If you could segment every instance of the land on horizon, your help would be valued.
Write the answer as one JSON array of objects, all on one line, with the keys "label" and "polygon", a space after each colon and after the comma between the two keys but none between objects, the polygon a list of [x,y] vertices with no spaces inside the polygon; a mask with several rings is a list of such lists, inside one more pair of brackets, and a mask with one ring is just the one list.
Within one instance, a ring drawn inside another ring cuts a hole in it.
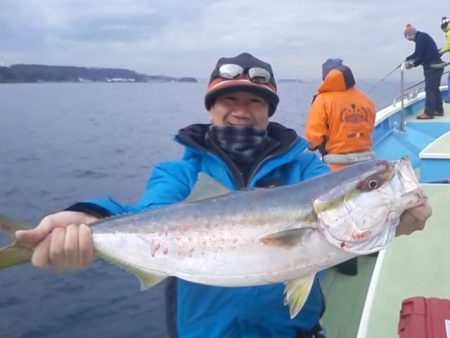
[{"label": "land on horizon", "polygon": [[182,77],[178,78],[162,75],[149,75],[138,73],[132,70],[117,68],[94,68],[71,66],[57,66],[47,65],[25,64],[16,64],[8,67],[4,66],[0,66],[0,83],[28,83],[51,82],[197,82],[197,79],[193,77]]},{"label": "land on horizon", "polygon": [[[118,83],[122,82],[131,83],[135,82],[139,83],[146,82],[180,82],[195,83],[200,81],[194,77],[175,77],[163,75],[150,75],[139,73],[129,69],[115,68],[88,67],[70,66],[41,65],[35,64],[15,64],[10,66],[0,66],[0,83],[28,83],[63,82],[76,82],[80,83],[87,82],[101,82]],[[303,83],[304,81],[300,79],[290,78],[283,78],[276,81],[280,83]]]}]

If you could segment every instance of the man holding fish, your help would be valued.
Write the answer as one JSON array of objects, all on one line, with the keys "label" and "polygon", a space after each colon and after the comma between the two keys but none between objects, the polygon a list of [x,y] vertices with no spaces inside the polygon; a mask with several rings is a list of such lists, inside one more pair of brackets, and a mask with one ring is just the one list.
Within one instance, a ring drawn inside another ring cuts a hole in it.
[{"label": "man holding fish", "polygon": [[[279,99],[271,65],[247,53],[233,57],[219,59],[211,75],[205,99],[205,104],[211,124],[195,124],[180,130],[175,139],[186,149],[181,160],[157,164],[147,184],[147,190],[135,206],[124,206],[108,197],[75,204],[66,210],[45,217],[35,229],[16,232],[17,240],[33,245],[32,263],[39,267],[48,267],[61,271],[85,267],[94,259],[94,255],[102,250],[96,240],[95,227],[91,230],[87,225],[103,218],[120,214],[173,205],[188,198],[196,202],[209,197],[208,207],[198,214],[198,227],[202,226],[200,219],[205,213],[211,218],[222,211],[221,201],[228,201],[226,195],[223,200],[217,194],[201,190],[203,196],[193,196],[200,176],[206,174],[222,184],[229,191],[248,190],[252,188],[264,188],[236,194],[239,203],[233,210],[256,208],[243,214],[251,218],[262,205],[268,212],[258,220],[263,223],[267,218],[285,217],[283,206],[271,208],[285,202],[275,196],[264,197],[264,192],[273,187],[288,186],[328,173],[330,169],[307,148],[308,143],[293,130],[268,120],[275,112]],[[256,283],[237,280],[227,281],[225,276],[213,275],[202,284],[203,279],[189,273],[199,267],[192,263],[183,274],[172,273],[183,278],[171,277],[167,279],[167,324],[170,337],[324,337],[319,322],[324,310],[324,301],[317,278],[287,281],[295,287],[278,282],[276,271],[265,275],[263,282],[253,275],[248,278]],[[264,254],[272,251],[275,256],[264,256],[266,264],[275,263],[291,254],[279,254],[280,249],[289,250],[299,244],[306,247],[309,239],[326,241],[311,228],[299,229],[280,223],[275,233],[269,233],[249,243]],[[407,234],[423,228],[432,211],[424,196],[414,192],[413,204],[406,204],[398,215],[388,222],[393,225],[388,236]],[[367,167],[359,173],[362,178],[351,187],[351,197],[376,189],[396,175],[392,165],[376,163],[374,169]],[[328,182],[336,186],[331,196],[318,195],[322,198],[314,199],[314,211],[302,217],[314,224],[320,223],[325,228],[332,228],[334,204],[344,203],[350,192],[343,194],[341,203],[335,197],[341,189],[340,182]],[[151,256],[168,256],[175,250],[169,244],[153,240],[150,252]],[[197,253],[199,247],[207,244],[199,242],[191,247],[186,241],[186,259],[179,267],[183,269]],[[219,256],[228,238],[217,235],[211,241],[215,256]],[[354,247],[352,239],[345,240],[330,229],[324,231],[343,246]],[[252,254],[249,246],[248,252],[240,251],[241,261],[246,262]],[[235,236],[227,251],[238,245],[243,234]],[[386,242],[377,238],[370,243],[371,250]],[[360,229],[358,240],[369,235]],[[221,218],[217,217],[217,231],[221,231]],[[142,278],[143,283],[150,287],[156,280],[147,282]],[[316,272],[310,263],[306,269]],[[188,214],[183,226],[188,227]],[[167,232],[161,232],[160,237],[168,236]],[[341,170],[342,176],[350,172]],[[209,235],[205,231],[197,236]],[[253,199],[262,203],[252,204]]]}]

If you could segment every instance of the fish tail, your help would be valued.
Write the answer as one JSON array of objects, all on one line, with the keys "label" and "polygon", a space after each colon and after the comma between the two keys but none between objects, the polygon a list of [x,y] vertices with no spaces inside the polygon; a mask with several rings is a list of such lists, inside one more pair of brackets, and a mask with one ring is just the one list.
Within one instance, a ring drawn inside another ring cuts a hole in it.
[{"label": "fish tail", "polygon": [[[20,264],[30,262],[33,251],[32,246],[25,243],[14,240],[11,244],[4,247],[0,248],[0,269],[9,267]],[[9,234],[13,238],[15,238],[15,232],[18,230],[23,230],[31,228],[23,223],[13,219],[7,216],[0,214],[0,230]]]}]

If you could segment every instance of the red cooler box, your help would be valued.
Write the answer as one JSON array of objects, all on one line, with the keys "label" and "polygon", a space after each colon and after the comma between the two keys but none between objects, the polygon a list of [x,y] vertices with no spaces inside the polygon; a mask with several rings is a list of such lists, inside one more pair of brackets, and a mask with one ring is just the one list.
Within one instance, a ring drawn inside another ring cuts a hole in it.
[{"label": "red cooler box", "polygon": [[400,312],[400,318],[398,326],[398,333],[400,338],[450,338],[450,299],[429,298],[421,297],[414,297],[403,300]]}]

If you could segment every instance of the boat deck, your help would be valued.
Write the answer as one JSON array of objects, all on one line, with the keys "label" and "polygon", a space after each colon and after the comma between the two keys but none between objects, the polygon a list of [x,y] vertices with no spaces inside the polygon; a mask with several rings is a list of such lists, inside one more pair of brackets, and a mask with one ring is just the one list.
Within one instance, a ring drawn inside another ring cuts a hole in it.
[{"label": "boat deck", "polygon": [[409,110],[405,118],[406,128],[411,128],[421,133],[432,136],[434,138],[438,137],[444,134],[450,130],[450,103],[443,103],[444,111],[444,116],[435,116],[434,119],[428,120],[420,120],[416,119],[416,116],[423,113],[424,107],[423,101],[419,101],[417,104],[413,105],[411,110]]},{"label": "boat deck", "polygon": [[442,159],[440,158],[450,159],[450,131],[449,131],[443,135],[424,149],[419,155],[420,158],[427,158]]},{"label": "boat deck", "polygon": [[328,269],[325,276],[321,281],[322,288],[326,301],[326,310],[323,319],[324,324],[327,334],[327,338],[352,338],[357,336],[358,328],[372,274],[376,261],[376,257],[366,256],[360,256],[358,259],[358,274],[355,276],[347,276],[340,273],[334,268]]},{"label": "boat deck", "polygon": [[[326,300],[326,310],[323,320],[329,338],[348,338],[352,337],[365,338],[397,338],[397,327],[402,300],[414,296],[450,298],[450,270],[445,267],[450,267],[450,255],[448,255],[448,241],[442,241],[442,238],[450,238],[450,223],[446,211],[450,197],[450,184],[424,184],[424,188],[433,207],[433,215],[427,223],[425,230],[411,235],[398,237],[388,248],[380,253],[378,258],[364,256],[358,258],[358,275],[353,277],[340,274],[334,269],[329,269],[322,281],[322,285]],[[369,288],[368,283],[372,277],[372,271],[374,276]],[[361,329],[358,333],[361,319]]]},{"label": "boat deck", "polygon": [[450,104],[448,103],[443,102],[444,112],[444,116],[437,116],[433,119],[431,120],[418,120],[417,121],[416,116],[423,113],[424,108],[423,104],[415,106],[415,112],[414,110],[413,114],[408,114],[406,118],[406,122],[413,122],[413,121],[421,123],[428,123],[445,122],[449,122],[450,124]]},{"label": "boat deck", "polygon": [[443,103],[444,111],[444,116],[435,116],[434,119],[428,120],[420,120],[416,119],[416,116],[423,113],[424,107],[423,101],[419,101],[418,103],[412,106],[413,109],[409,111],[405,119],[405,121],[407,128],[412,128],[420,132],[436,137],[440,136],[446,132],[450,131],[450,103]]},{"label": "boat deck", "polygon": [[402,108],[397,103],[377,113],[377,118],[376,127],[374,131],[374,148],[377,158],[391,160],[405,156],[409,157],[420,178],[421,182],[441,182],[450,179],[450,137],[444,135],[450,131],[450,104],[444,102],[444,116],[437,116],[433,119],[429,120],[417,120],[416,116],[423,113],[425,93],[421,93],[408,101],[403,110],[405,129],[401,129]]},{"label": "boat deck", "polygon": [[[442,238],[450,238],[450,220],[446,219],[448,204],[450,200],[450,184],[424,184],[433,209],[433,215],[424,231],[396,238],[387,250],[380,252],[379,258],[364,256],[358,258],[358,276],[345,276],[333,268],[326,270],[321,279],[322,287],[326,300],[326,310],[323,320],[329,338],[392,338],[397,337],[397,326],[402,300],[412,296],[430,296],[450,298],[450,270],[442,267],[450,265],[450,257],[448,253],[448,241]],[[401,118],[398,112],[402,111],[398,103],[377,113],[376,129],[374,133],[375,150],[378,158],[397,159],[403,156],[409,156],[422,182],[444,181],[450,179],[450,104],[444,103],[444,116],[428,120],[417,120],[416,116],[424,112],[424,92],[412,97],[405,108],[405,131],[399,131]],[[380,277],[377,285],[373,282],[372,275]],[[376,299],[372,302],[366,302],[367,293],[369,299]],[[359,334],[360,321],[362,329]]]},{"label": "boat deck", "polygon": [[[450,223],[447,210],[449,205],[450,197],[450,184],[424,184],[424,188],[433,207],[433,214],[424,230],[411,235],[398,237],[384,252],[380,253],[368,297],[366,308],[367,322],[363,321],[359,337],[369,338],[390,337],[397,337],[397,328],[402,301],[407,298],[417,296],[444,298],[450,298],[450,259],[448,241],[441,238],[450,238]],[[367,333],[362,329],[367,324]]]}]

